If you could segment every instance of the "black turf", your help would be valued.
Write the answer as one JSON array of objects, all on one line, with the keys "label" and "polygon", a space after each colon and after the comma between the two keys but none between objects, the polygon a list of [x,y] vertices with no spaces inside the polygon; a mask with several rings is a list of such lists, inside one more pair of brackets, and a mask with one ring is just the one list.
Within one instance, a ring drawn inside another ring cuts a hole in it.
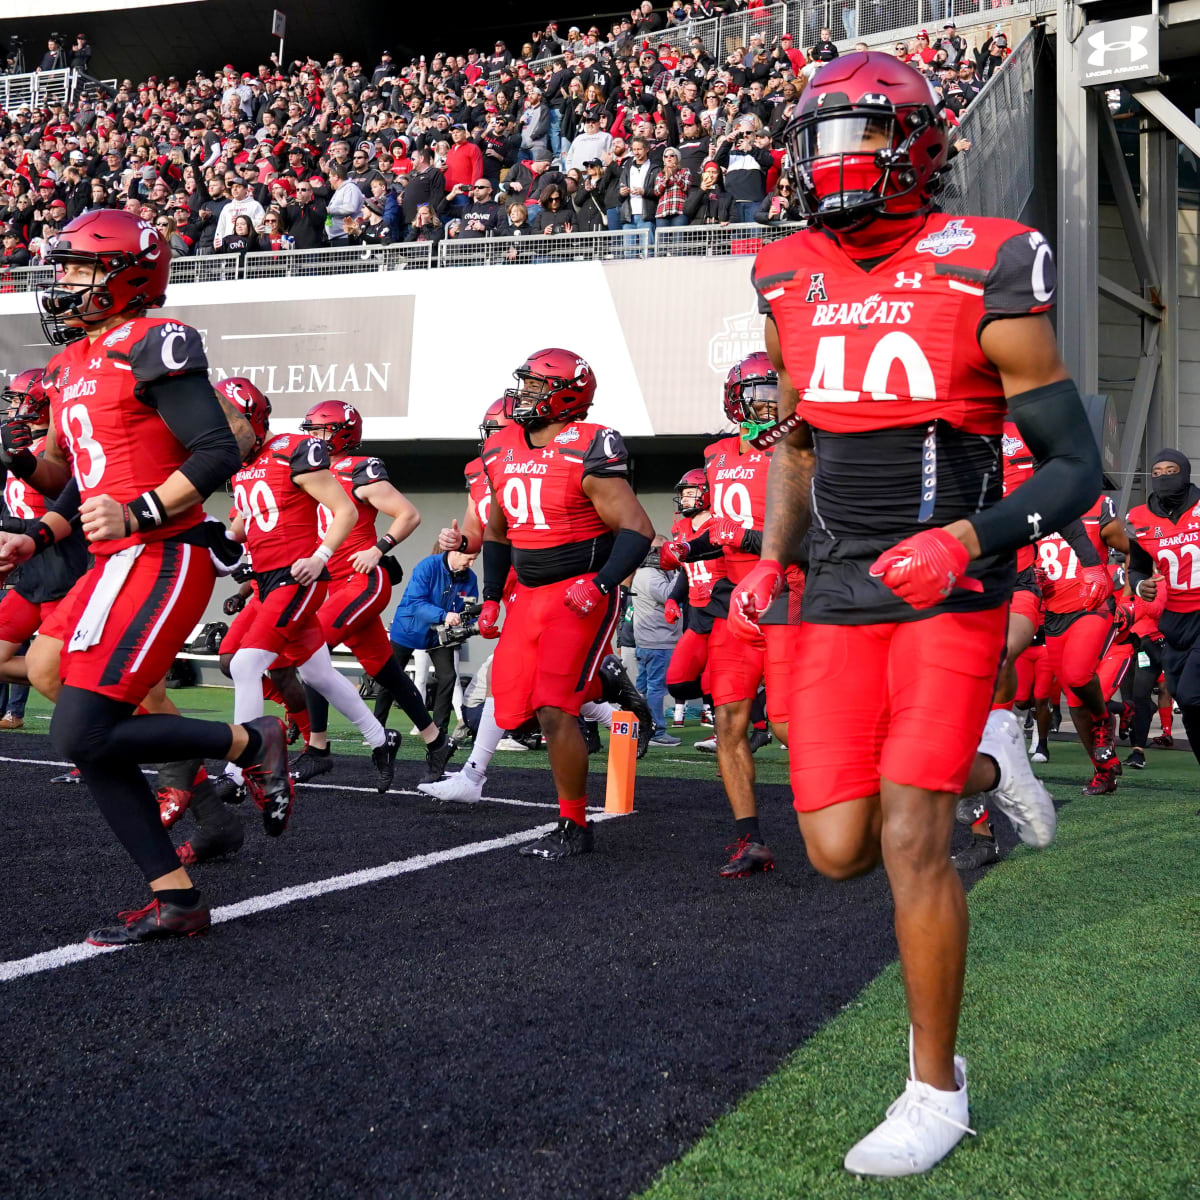
[{"label": "black turf", "polygon": [[[0,1152],[7,1194],[89,1196],[258,1197],[273,1195],[568,1198],[623,1197],[640,1188],[857,993],[896,953],[883,873],[839,885],[820,879],[808,865],[783,788],[762,788],[761,818],[779,869],[739,882],[716,877],[733,827],[718,785],[639,780],[637,815],[596,824],[594,854],[551,865],[502,849],[216,926],[206,937],[150,945],[0,985],[0,1033],[7,1082],[0,1099]],[[211,908],[274,889],[555,822],[555,809],[444,805],[425,797],[377,795],[369,760],[342,757],[336,781],[373,790],[353,794],[299,786],[288,838],[268,841],[253,810],[229,810],[246,822],[246,846],[234,860],[192,869]],[[144,888],[82,788],[51,787],[52,768],[0,763],[0,860],[4,865],[0,961],[55,948],[145,901]],[[553,793],[547,772],[498,768],[488,779],[488,794],[550,802]],[[45,739],[13,734],[0,747],[8,755],[51,759]],[[424,764],[399,762],[394,786],[412,788]],[[602,800],[603,775],[591,775],[591,799]],[[195,830],[187,816],[174,832],[180,842]]]}]

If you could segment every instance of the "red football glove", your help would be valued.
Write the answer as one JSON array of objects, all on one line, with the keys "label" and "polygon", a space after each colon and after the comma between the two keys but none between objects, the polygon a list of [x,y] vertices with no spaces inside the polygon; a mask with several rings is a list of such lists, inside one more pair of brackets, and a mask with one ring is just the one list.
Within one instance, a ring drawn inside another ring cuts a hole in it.
[{"label": "red football glove", "polygon": [[680,619],[682,614],[679,604],[673,599],[669,599],[665,602],[664,611],[664,617],[668,624],[676,624]]},{"label": "red football glove", "polygon": [[482,638],[490,640],[497,639],[500,635],[499,621],[500,617],[500,602],[493,600],[484,600],[477,621],[477,627]]},{"label": "red football glove", "polygon": [[1117,636],[1124,636],[1132,627],[1136,618],[1136,612],[1135,601],[1131,598],[1118,598],[1115,611],[1115,625]]},{"label": "red football glove", "polygon": [[1080,596],[1086,611],[1092,611],[1102,608],[1112,593],[1112,582],[1107,569],[1102,565],[1080,567]]},{"label": "red football glove", "polygon": [[943,528],[934,528],[917,533],[881,554],[869,568],[870,575],[878,578],[901,599],[916,609],[930,608],[944,601],[956,586],[975,592],[983,592],[982,582],[965,575],[970,559],[966,547]]},{"label": "red football glove", "polygon": [[564,596],[564,604],[579,617],[584,617],[590,614],[594,609],[604,598],[604,594],[591,578],[579,578],[570,585]]},{"label": "red football glove", "polygon": [[730,630],[741,640],[756,646],[764,644],[764,634],[758,622],[781,592],[784,586],[784,569],[777,561],[761,559],[734,590],[730,599],[728,622]]},{"label": "red football glove", "polygon": [[728,517],[714,518],[701,531],[707,533],[713,546],[726,546],[736,549],[740,549],[747,530],[741,523]]},{"label": "red football glove", "polygon": [[688,558],[690,551],[690,543],[680,539],[666,541],[660,548],[660,568],[667,570],[673,570],[681,567]]}]

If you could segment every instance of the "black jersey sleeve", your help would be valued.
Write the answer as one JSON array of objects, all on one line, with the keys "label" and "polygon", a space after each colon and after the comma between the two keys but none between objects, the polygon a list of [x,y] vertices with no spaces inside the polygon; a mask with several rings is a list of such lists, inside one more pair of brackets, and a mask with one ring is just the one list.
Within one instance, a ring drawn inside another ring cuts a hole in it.
[{"label": "black jersey sleeve", "polygon": [[305,474],[330,469],[331,461],[326,443],[318,438],[308,438],[297,443],[290,453],[289,467],[292,478]]},{"label": "black jersey sleeve", "polygon": [[616,430],[604,428],[597,431],[584,454],[583,463],[583,474],[603,478],[629,478],[629,456],[621,434]]},{"label": "black jersey sleeve", "polygon": [[382,481],[389,481],[386,465],[379,458],[371,457],[363,460],[355,465],[352,475],[352,485],[354,489],[367,486]]},{"label": "black jersey sleeve", "polygon": [[995,262],[985,279],[983,301],[984,315],[979,327],[980,332],[994,319],[1025,316],[1047,312],[1054,307],[1057,277],[1053,253],[1048,242],[1039,231],[1028,229],[1007,239],[997,250]]},{"label": "black jersey sleeve", "polygon": [[193,328],[178,322],[168,321],[150,327],[141,339],[130,348],[127,355],[112,350],[110,357],[118,361],[127,361],[133,373],[136,394],[143,399],[147,387],[165,378],[194,373],[207,373],[209,366],[201,335]]}]

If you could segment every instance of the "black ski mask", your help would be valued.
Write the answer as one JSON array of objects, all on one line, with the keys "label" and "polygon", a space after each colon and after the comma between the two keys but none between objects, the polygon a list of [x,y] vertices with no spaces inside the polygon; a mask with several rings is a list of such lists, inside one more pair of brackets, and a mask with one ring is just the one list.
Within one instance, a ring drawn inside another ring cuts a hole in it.
[{"label": "black ski mask", "polygon": [[1174,449],[1163,449],[1154,456],[1152,463],[1169,462],[1179,466],[1179,473],[1151,477],[1150,484],[1152,492],[1168,510],[1173,509],[1185,500],[1191,487],[1191,464],[1187,456]]}]

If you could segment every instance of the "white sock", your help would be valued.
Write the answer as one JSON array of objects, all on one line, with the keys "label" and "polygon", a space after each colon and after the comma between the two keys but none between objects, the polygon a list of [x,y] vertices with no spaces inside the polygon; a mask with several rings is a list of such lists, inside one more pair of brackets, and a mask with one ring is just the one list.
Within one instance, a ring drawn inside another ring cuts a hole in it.
[{"label": "white sock", "polygon": [[328,647],[323,645],[312,657],[298,669],[301,680],[325,697],[333,707],[352,722],[362,734],[371,748],[377,748],[385,743],[386,739],[384,728],[366,706],[355,687],[333,667]]},{"label": "white sock", "polygon": [[278,656],[272,651],[255,648],[242,648],[235,652],[230,663],[230,672],[235,691],[233,720],[238,724],[263,716],[265,711],[262,684],[262,676]]},{"label": "white sock", "polygon": [[593,721],[610,729],[614,710],[612,705],[604,701],[586,702],[582,707],[580,715],[587,721]]},{"label": "white sock", "polygon": [[232,762],[227,763],[223,774],[233,779],[239,787],[243,785],[243,774],[242,769]]},{"label": "white sock", "polygon": [[686,705],[677,702],[674,709],[674,720],[678,723],[684,723],[686,712]]},{"label": "white sock", "polygon": [[490,695],[484,703],[470,758],[463,769],[473,781],[482,784],[486,778],[488,766],[505,731],[496,724],[494,699]]}]

